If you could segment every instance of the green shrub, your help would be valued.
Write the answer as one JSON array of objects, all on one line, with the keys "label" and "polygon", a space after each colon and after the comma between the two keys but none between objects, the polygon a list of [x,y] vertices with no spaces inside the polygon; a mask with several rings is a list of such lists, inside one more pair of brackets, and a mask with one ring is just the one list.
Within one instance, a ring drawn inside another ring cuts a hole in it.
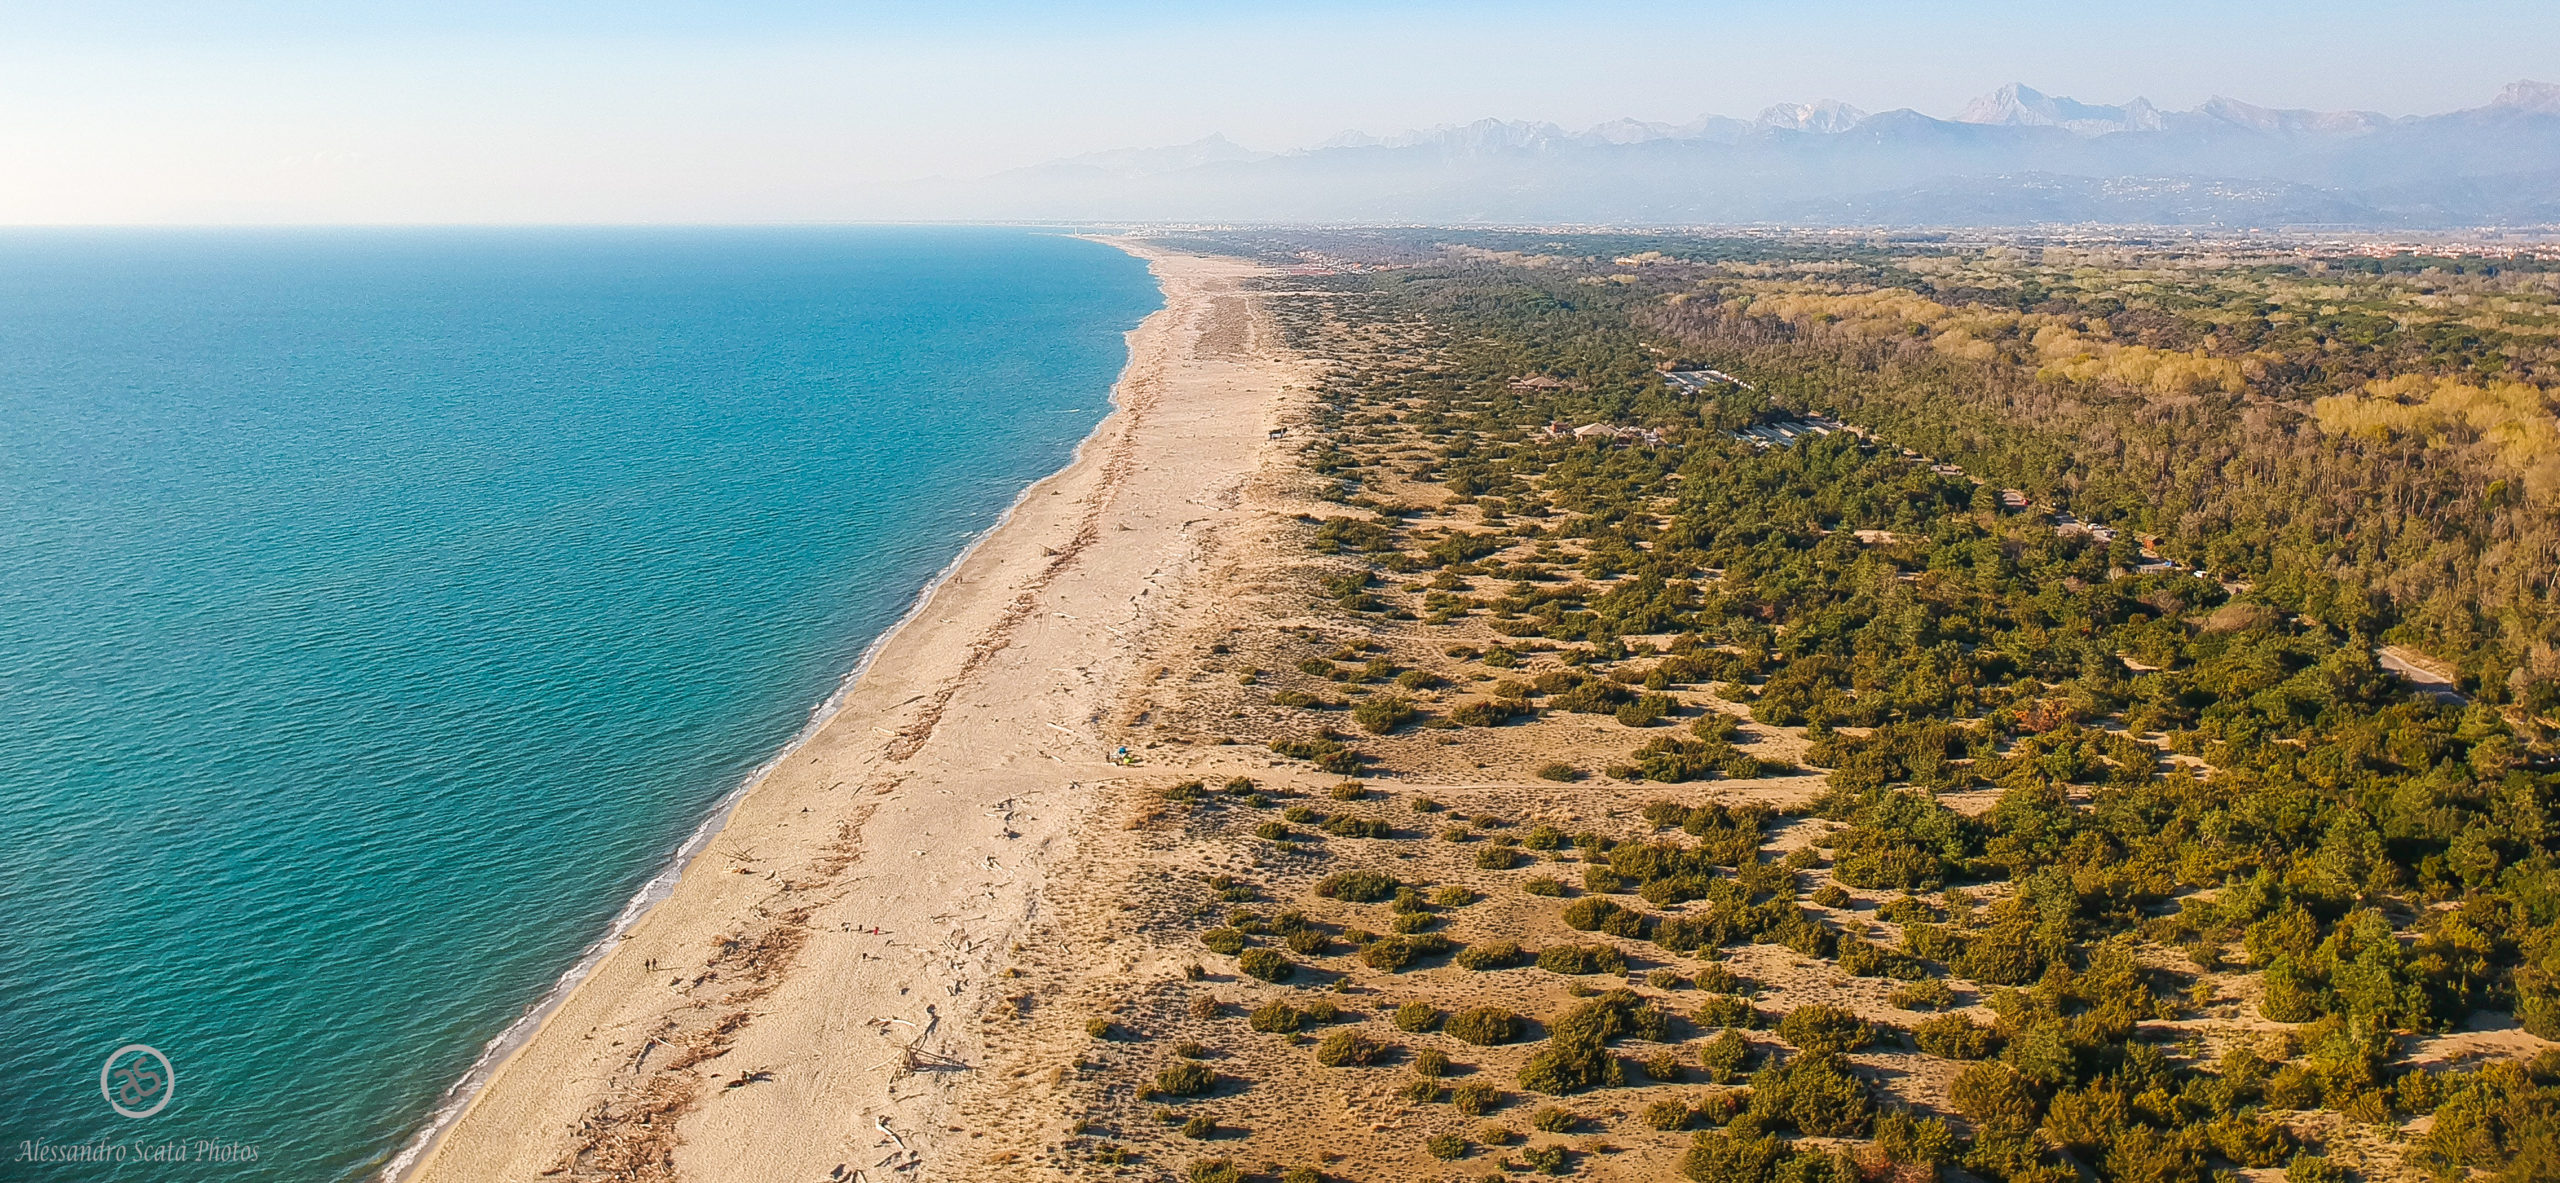
[{"label": "green shrub", "polygon": [[1563,910],[1561,918],[1569,928],[1584,932],[1599,931],[1622,936],[1634,937],[1640,935],[1642,916],[1602,896],[1586,896],[1570,903]]},{"label": "green shrub", "polygon": [[1240,1169],[1227,1158],[1192,1162],[1185,1172],[1186,1183],[1242,1183],[1245,1177]]},{"label": "green shrub", "polygon": [[1393,825],[1381,819],[1362,817],[1355,815],[1345,814],[1330,818],[1320,827],[1324,833],[1340,837],[1383,839],[1394,837]]},{"label": "green shrub", "polygon": [[1495,941],[1469,945],[1458,952],[1455,958],[1456,964],[1469,970],[1490,971],[1510,968],[1525,964],[1528,959],[1526,952],[1514,941]]},{"label": "green shrub", "polygon": [[1354,870],[1336,873],[1318,882],[1314,890],[1318,896],[1356,903],[1370,903],[1388,899],[1398,887],[1397,880],[1373,870]]},{"label": "green shrub", "polygon": [[1332,1032],[1319,1042],[1315,1050],[1315,1058],[1320,1065],[1328,1067],[1368,1067],[1380,1062],[1390,1049],[1355,1029],[1345,1028]]},{"label": "green shrub", "polygon": [[1520,1155],[1522,1161],[1529,1169],[1550,1175],[1563,1175],[1571,1172],[1570,1152],[1562,1145],[1550,1145],[1523,1149]]},{"label": "green shrub", "polygon": [[1393,1023],[1400,1030],[1417,1033],[1427,1031],[1438,1025],[1443,1016],[1443,1012],[1426,1002],[1415,1000],[1401,1004],[1393,1014]]},{"label": "green shrub", "polygon": [[1629,1034],[1658,1041],[1666,1035],[1667,1020],[1663,1013],[1630,990],[1616,989],[1573,1008],[1552,1022],[1548,1039],[1520,1071],[1519,1080],[1524,1089],[1560,1095],[1598,1086],[1624,1084],[1624,1066],[1605,1049],[1609,1041]]},{"label": "green shrub", "polygon": [[1369,794],[1367,787],[1361,782],[1354,780],[1346,780],[1329,787],[1328,794],[1332,799],[1343,801],[1358,801],[1366,798]]},{"label": "green shrub", "polygon": [[1681,1162],[1681,1176],[1697,1183],[1766,1183],[1782,1177],[1778,1172],[1781,1165],[1796,1157],[1794,1151],[1772,1136],[1745,1137],[1713,1131],[1702,1131],[1696,1135]]},{"label": "green shrub", "polygon": [[1447,718],[1461,726],[1481,727],[1494,727],[1509,721],[1522,704],[1512,700],[1494,699],[1467,702],[1451,710]]},{"label": "green shrub", "polygon": [[1201,942],[1213,952],[1231,956],[1242,953],[1248,942],[1245,933],[1232,928],[1209,929],[1201,934]]},{"label": "green shrub", "polygon": [[1874,1039],[1875,1031],[1845,1008],[1824,1004],[1813,1004],[1797,1008],[1783,1016],[1778,1027],[1779,1036],[1802,1051],[1815,1054],[1844,1052],[1864,1047]]},{"label": "green shrub", "polygon": [[1676,1098],[1664,1098],[1650,1103],[1643,1112],[1642,1119],[1648,1127],[1660,1131],[1675,1131],[1686,1127],[1691,1118],[1691,1110],[1687,1102]]},{"label": "green shrub", "polygon": [[1435,1158],[1445,1161],[1458,1159],[1467,1153],[1470,1145],[1464,1137],[1451,1133],[1443,1133],[1430,1137],[1425,1144],[1426,1151]]},{"label": "green shrub", "polygon": [[1481,898],[1473,889],[1461,884],[1449,884],[1438,888],[1431,894],[1431,903],[1444,907],[1466,907],[1476,902]]},{"label": "green shrub", "polygon": [[1477,1046],[1494,1046],[1507,1043],[1519,1037],[1522,1029],[1522,1022],[1512,1011],[1498,1007],[1487,1006],[1473,1008],[1453,1014],[1444,1021],[1443,1030],[1449,1036]]},{"label": "green shrub", "polygon": [[1750,1041],[1733,1028],[1729,1027],[1701,1046],[1700,1054],[1701,1065],[1715,1083],[1731,1083],[1743,1071],[1748,1068],[1755,1057],[1755,1050]]},{"label": "green shrub", "polygon": [[1512,847],[1497,845],[1486,845],[1477,850],[1473,860],[1476,868],[1497,871],[1513,869],[1525,861],[1525,856]]},{"label": "green shrub", "polygon": [[1962,1013],[1949,1013],[1936,1016],[1914,1027],[1911,1034],[1921,1050],[1931,1055],[1953,1060],[1980,1060],[1992,1053],[1994,1034],[1991,1029],[1978,1026]]},{"label": "green shrub", "polygon": [[1154,1079],[1153,1088],[1156,1094],[1177,1097],[1188,1097],[1206,1094],[1214,1088],[1218,1075],[1205,1064],[1191,1060],[1177,1060],[1161,1069]]},{"label": "green shrub", "polygon": [[1954,994],[1942,979],[1924,978],[1897,987],[1887,998],[1889,1004],[1904,1010],[1922,1010],[1943,1008],[1954,1005]]},{"label": "green shrub", "polygon": [[1352,718],[1364,729],[1374,734],[1385,735],[1418,719],[1420,713],[1411,701],[1398,695],[1376,695],[1362,701],[1352,709]]},{"label": "green shrub", "polygon": [[1569,783],[1581,779],[1585,773],[1574,766],[1563,762],[1548,762],[1537,767],[1533,773],[1537,778],[1554,782]]},{"label": "green shrub", "polygon": [[1533,1113],[1529,1119],[1532,1127],[1543,1132],[1561,1134],[1570,1133],[1580,1122],[1580,1116],[1556,1106],[1545,1106]]},{"label": "green shrub", "polygon": [[1450,1104],[1458,1113],[1470,1117],[1481,1116],[1500,1107],[1504,1099],[1501,1091],[1488,1083],[1473,1081],[1460,1084],[1451,1090]]},{"label": "green shrub", "polygon": [[1361,950],[1360,960],[1372,968],[1388,972],[1398,972],[1409,966],[1418,957],[1413,944],[1400,934],[1380,937]]},{"label": "green shrub", "polygon": [[1536,964],[1542,969],[1562,975],[1622,974],[1627,970],[1623,954],[1614,947],[1603,945],[1560,945],[1550,947],[1540,952]]},{"label": "green shrub", "polygon": [[1281,841],[1291,839],[1293,832],[1288,825],[1280,821],[1273,820],[1260,823],[1253,830],[1255,837],[1271,841]]},{"label": "green shrub", "polygon": [[1949,1092],[1950,1101],[1956,1112],[1978,1128],[1997,1126],[2032,1129],[2040,1119],[2042,1107],[2029,1083],[2010,1066],[1994,1061],[1972,1063],[1958,1075]]},{"label": "green shrub", "polygon": [[1261,980],[1276,982],[1287,980],[1295,972],[1295,966],[1287,957],[1276,950],[1265,948],[1247,949],[1238,959],[1239,970]]},{"label": "green shrub", "polygon": [[1561,897],[1565,892],[1565,885],[1552,877],[1539,876],[1529,879],[1522,884],[1522,890],[1528,894],[1547,897]]},{"label": "green shrub", "polygon": [[1614,713],[1618,722],[1628,727],[1651,727],[1677,708],[1677,702],[1666,695],[1656,694],[1644,694],[1618,706]]},{"label": "green shrub", "polygon": [[1215,1135],[1218,1128],[1214,1118],[1207,1115],[1193,1115],[1186,1120],[1180,1128],[1181,1135],[1192,1140],[1205,1140]]},{"label": "green shrub", "polygon": [[1274,1000],[1257,1008],[1248,1015],[1249,1028],[1255,1032],[1285,1034],[1297,1031],[1306,1024],[1306,1015],[1286,1002]]},{"label": "green shrub", "polygon": [[1424,1048],[1416,1053],[1412,1067],[1417,1075],[1427,1078],[1436,1079],[1445,1075],[1451,1067],[1451,1062],[1446,1054],[1435,1048]]},{"label": "green shrub", "polygon": [[1644,1068],[1648,1077],[1661,1083],[1678,1083],[1686,1079],[1686,1070],[1676,1049],[1665,1047],[1655,1051],[1644,1061]]},{"label": "green shrub", "polygon": [[1866,1134],[1874,1113],[1874,1101],[1866,1085],[1851,1073],[1837,1054],[1809,1052],[1784,1063],[1761,1069],[1751,1077],[1752,1094],[1744,1116],[1760,1129],[1791,1128],[1814,1136],[1847,1137]]},{"label": "green shrub", "polygon": [[1728,967],[1720,962],[1708,962],[1700,967],[1693,976],[1694,985],[1699,990],[1722,994],[1734,994],[1742,992],[1744,981]]},{"label": "green shrub", "polygon": [[1324,932],[1311,928],[1301,928],[1289,933],[1284,939],[1284,944],[1289,950],[1304,956],[1321,956],[1329,953],[1333,944],[1333,938]]},{"label": "green shrub", "polygon": [[1711,995],[1704,999],[1695,1014],[1695,1020],[1700,1026],[1752,1028],[1759,1024],[1759,1015],[1748,999],[1733,995]]}]

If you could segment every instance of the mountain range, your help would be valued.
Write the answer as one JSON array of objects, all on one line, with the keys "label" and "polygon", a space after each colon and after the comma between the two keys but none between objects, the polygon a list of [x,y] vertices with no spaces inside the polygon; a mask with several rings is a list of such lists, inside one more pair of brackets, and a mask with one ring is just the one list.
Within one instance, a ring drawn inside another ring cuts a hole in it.
[{"label": "mountain range", "polygon": [[2220,97],[2187,111],[2163,111],[2139,97],[2121,105],[2085,103],[2014,83],[1973,101],[1951,120],[1900,109],[1872,114],[1836,101],[1774,105],[1750,120],[1710,115],[1680,125],[1622,119],[1575,132],[1551,123],[1489,119],[1380,136],[1350,131],[1305,150],[1260,152],[1215,135],[1185,145],[1094,153],[974,179],[919,182],[895,194],[896,214],[937,218],[1161,221],[2002,226],[2083,223],[2266,228],[2306,225],[2393,228],[2560,225],[2560,85],[2526,81],[2509,85],[2483,106],[2426,116],[2268,108]]}]

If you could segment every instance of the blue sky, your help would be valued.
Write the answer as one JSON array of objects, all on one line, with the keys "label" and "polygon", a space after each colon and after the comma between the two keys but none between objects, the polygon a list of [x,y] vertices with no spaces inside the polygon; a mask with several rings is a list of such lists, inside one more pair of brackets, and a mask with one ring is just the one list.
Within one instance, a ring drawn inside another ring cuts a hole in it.
[{"label": "blue sky", "polygon": [[2095,102],[2143,96],[2174,109],[2220,93],[2268,105],[2421,113],[2477,104],[2517,77],[2560,81],[2560,5],[2545,3],[1888,3],[716,3],[684,1],[404,4],[342,1],[0,0],[0,222],[753,222],[839,219],[879,186],[924,175],[970,175],[1100,148],[1180,142],[1216,131],[1258,148],[1300,147],[1352,127],[1377,133],[1491,116],[1584,125],[1622,116],[1673,121],[1826,97],[1942,115],[2009,80]]}]

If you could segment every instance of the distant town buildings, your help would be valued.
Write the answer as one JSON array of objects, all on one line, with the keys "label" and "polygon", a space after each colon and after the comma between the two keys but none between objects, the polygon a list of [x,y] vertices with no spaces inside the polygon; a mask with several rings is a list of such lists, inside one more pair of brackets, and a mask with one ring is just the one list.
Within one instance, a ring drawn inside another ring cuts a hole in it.
[{"label": "distant town buildings", "polygon": [[1675,386],[1692,393],[1700,392],[1710,385],[1719,383],[1732,385],[1742,389],[1756,391],[1756,387],[1742,380],[1713,369],[1669,371],[1664,376]]},{"label": "distant town buildings", "polygon": [[1662,446],[1665,441],[1657,430],[1593,422],[1569,429],[1560,422],[1551,421],[1539,434],[1544,438],[1552,440],[1597,440],[1619,446],[1642,445],[1656,447]]}]

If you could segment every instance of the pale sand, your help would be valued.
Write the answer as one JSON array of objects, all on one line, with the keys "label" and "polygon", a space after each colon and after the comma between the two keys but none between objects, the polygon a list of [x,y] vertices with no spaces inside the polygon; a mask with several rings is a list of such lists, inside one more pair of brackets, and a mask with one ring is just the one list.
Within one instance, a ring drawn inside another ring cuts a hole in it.
[{"label": "pale sand", "polygon": [[758,1182],[831,1178],[946,1178],[965,1152],[946,1083],[974,1073],[984,993],[1056,898],[1073,898],[1075,885],[1045,878],[1121,836],[1102,822],[1108,751],[1122,740],[1123,701],[1150,676],[1138,638],[1173,624],[1218,596],[1202,581],[1256,471],[1284,466],[1291,441],[1271,437],[1301,376],[1243,282],[1259,272],[1246,262],[1172,254],[1125,242],[1159,277],[1167,305],[1135,330],[1116,405],[1071,466],[1039,484],[886,644],[832,719],[756,784],[679,883],[504,1064],[409,1176],[438,1183],[586,1177]]}]

